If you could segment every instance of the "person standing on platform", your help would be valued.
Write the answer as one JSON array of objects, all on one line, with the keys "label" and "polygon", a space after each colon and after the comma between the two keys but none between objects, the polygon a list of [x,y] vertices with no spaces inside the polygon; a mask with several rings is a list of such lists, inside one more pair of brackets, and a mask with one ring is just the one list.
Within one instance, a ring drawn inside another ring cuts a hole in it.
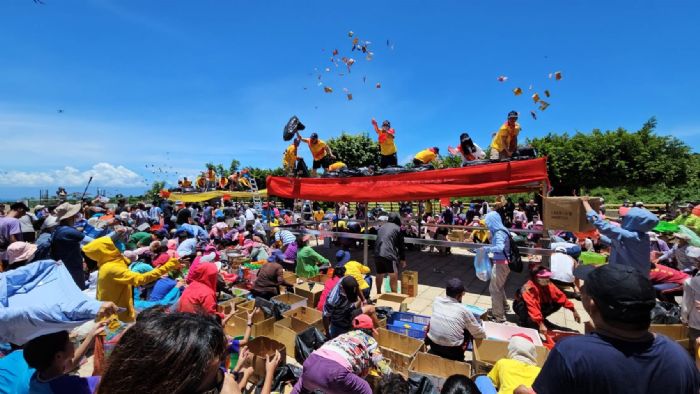
[{"label": "person standing on platform", "polygon": [[380,148],[380,168],[385,168],[391,166],[397,166],[397,150],[394,139],[395,139],[395,131],[388,120],[384,120],[380,129],[374,117],[371,122],[378,136],[378,141]]},{"label": "person standing on platform", "polygon": [[313,157],[312,176],[317,176],[317,172],[319,168],[323,168],[324,170],[332,164],[331,161],[336,159],[328,145],[324,141],[319,139],[317,133],[312,133],[309,138],[303,138],[297,131],[297,135],[300,140],[308,144],[308,145]]},{"label": "person standing on platform", "polygon": [[495,134],[491,144],[490,160],[496,160],[509,159],[513,154],[517,148],[517,138],[521,130],[521,126],[517,122],[518,114],[515,110],[508,113],[508,121],[504,123]]}]

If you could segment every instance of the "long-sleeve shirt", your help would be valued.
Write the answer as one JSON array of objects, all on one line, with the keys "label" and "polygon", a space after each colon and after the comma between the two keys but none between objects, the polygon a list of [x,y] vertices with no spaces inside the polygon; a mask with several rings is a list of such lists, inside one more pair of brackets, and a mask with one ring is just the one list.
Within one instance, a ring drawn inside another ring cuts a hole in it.
[{"label": "long-sleeve shirt", "polygon": [[491,244],[483,247],[488,252],[493,254],[493,260],[497,262],[508,260],[504,252],[507,245],[508,246],[510,241],[505,231],[499,230],[494,233],[491,238]]},{"label": "long-sleeve shirt", "polygon": [[430,340],[441,346],[459,346],[463,344],[464,340],[464,331],[468,330],[473,337],[477,339],[485,338],[486,334],[483,328],[473,315],[466,307],[454,298],[446,296],[439,296],[434,299],[429,332],[427,334]]},{"label": "long-sleeve shirt", "polygon": [[319,271],[317,264],[319,262],[324,264],[328,264],[329,260],[317,253],[314,249],[309,246],[304,246],[298,251],[296,259],[297,263],[295,272],[298,277],[303,278],[309,278],[318,275]]},{"label": "long-sleeve shirt", "polygon": [[689,327],[697,330],[700,329],[700,313],[695,306],[695,302],[700,301],[700,276],[696,276],[688,279],[684,282],[683,289],[683,299],[681,307],[681,320],[689,326]]},{"label": "long-sleeve shirt", "polygon": [[548,286],[544,287],[539,286],[530,280],[523,285],[521,296],[527,307],[528,314],[530,318],[534,323],[539,325],[545,318],[542,313],[542,304],[558,304],[567,309],[575,312],[574,305],[568,299],[565,294],[554,285],[550,283]]},{"label": "long-sleeve shirt", "polygon": [[357,330],[353,330],[337,337],[323,344],[316,352],[317,355],[337,362],[355,374],[361,377],[366,376],[371,368],[375,367],[383,374],[387,374],[391,371],[380,350],[380,347],[375,339],[361,331]]}]

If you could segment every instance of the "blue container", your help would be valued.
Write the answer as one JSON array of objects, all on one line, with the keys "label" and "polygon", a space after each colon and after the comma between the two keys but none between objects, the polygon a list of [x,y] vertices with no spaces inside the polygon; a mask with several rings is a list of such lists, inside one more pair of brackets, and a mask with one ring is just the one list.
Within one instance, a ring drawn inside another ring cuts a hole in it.
[{"label": "blue container", "polygon": [[418,339],[422,339],[426,338],[428,326],[416,323],[405,322],[401,321],[395,321],[394,323],[386,325],[388,330],[394,332],[414,338]]},{"label": "blue container", "polygon": [[430,322],[430,316],[420,315],[408,312],[393,312],[388,318],[388,325],[395,321],[400,321],[405,322],[416,323],[427,326]]}]

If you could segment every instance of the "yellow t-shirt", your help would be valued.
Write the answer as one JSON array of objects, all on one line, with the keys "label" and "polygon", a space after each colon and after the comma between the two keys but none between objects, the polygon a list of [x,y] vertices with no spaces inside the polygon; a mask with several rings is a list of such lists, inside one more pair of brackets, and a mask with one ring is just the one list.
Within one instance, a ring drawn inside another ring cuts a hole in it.
[{"label": "yellow t-shirt", "polygon": [[[506,121],[499,129],[492,141],[491,145],[491,149],[495,149],[500,152],[509,148],[514,138],[516,138],[521,130],[521,126],[516,122],[514,127],[511,129]],[[505,145],[502,144],[502,140],[505,135]]]},{"label": "yellow t-shirt", "polygon": [[319,211],[314,211],[313,216],[315,221],[319,221],[323,220],[325,212],[322,210],[317,210]]},{"label": "yellow t-shirt", "polygon": [[351,276],[356,279],[359,285],[360,290],[363,290],[369,287],[369,284],[365,281],[364,276],[370,272],[370,268],[357,261],[351,260],[346,263],[344,267],[346,268],[345,276]]},{"label": "yellow t-shirt", "polygon": [[297,147],[293,144],[292,144],[285,150],[283,158],[283,167],[288,169],[292,169],[295,167],[297,156]]},{"label": "yellow t-shirt", "polygon": [[414,158],[419,160],[425,164],[427,164],[433,161],[437,156],[433,151],[429,149],[425,149],[417,153],[414,157]]},{"label": "yellow t-shirt", "polygon": [[339,161],[330,165],[328,168],[329,171],[337,171],[339,170],[347,167],[344,162]]},{"label": "yellow t-shirt", "polygon": [[316,144],[312,144],[310,140],[306,141],[308,145],[313,157],[315,161],[321,160],[322,158],[326,156],[326,147],[327,147],[326,143],[322,140],[318,139]]},{"label": "yellow t-shirt", "polygon": [[380,155],[391,155],[397,152],[397,150],[394,139],[393,135],[387,132],[378,131],[379,137]]},{"label": "yellow t-shirt", "polygon": [[523,385],[527,387],[531,387],[539,373],[541,368],[537,366],[528,364],[517,360],[509,359],[502,359],[497,361],[493,368],[488,374],[488,376],[499,390],[498,394],[512,393],[518,386]]}]

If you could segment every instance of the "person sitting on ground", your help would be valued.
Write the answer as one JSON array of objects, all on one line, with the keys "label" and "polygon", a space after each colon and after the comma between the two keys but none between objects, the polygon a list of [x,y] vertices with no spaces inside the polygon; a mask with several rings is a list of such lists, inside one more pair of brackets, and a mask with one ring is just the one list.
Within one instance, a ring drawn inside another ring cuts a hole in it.
[{"label": "person sitting on ground", "polygon": [[292,390],[293,394],[313,392],[371,394],[372,390],[369,384],[364,378],[369,372],[370,368],[376,368],[382,376],[392,373],[380,350],[378,343],[373,337],[376,333],[372,319],[367,314],[361,314],[352,319],[353,330],[328,341],[310,355],[304,362],[301,376]]},{"label": "person sitting on ground", "polygon": [[691,238],[689,235],[682,233],[674,233],[673,236],[676,241],[671,249],[663,254],[657,255],[655,262],[660,263],[665,263],[685,272],[693,272],[700,261],[700,248],[691,246],[689,242]]},{"label": "person sitting on ground", "polygon": [[575,279],[573,272],[578,265],[577,261],[566,253],[566,248],[562,246],[557,246],[550,258],[550,267],[552,275],[550,281],[561,290],[565,288],[574,288],[574,298],[580,298],[580,284]]},{"label": "person sitting on ground", "polygon": [[68,374],[80,367],[80,362],[87,352],[97,334],[103,332],[105,323],[99,323],[94,325],[79,347],[76,350],[66,330],[40,336],[29,341],[23,347],[23,354],[28,366],[37,370],[30,379],[29,393],[71,393],[82,394],[95,393],[101,377],[97,376],[82,377]]},{"label": "person sitting on ground", "polygon": [[464,361],[465,353],[468,344],[473,338],[481,339],[486,337],[486,333],[481,325],[473,315],[461,302],[466,290],[462,281],[457,278],[451,278],[446,285],[446,295],[436,297],[433,303],[433,308],[426,340],[430,348],[429,353],[455,361]]},{"label": "person sitting on ground", "polygon": [[589,334],[570,337],[558,343],[550,352],[531,390],[521,385],[514,393],[546,394],[553,393],[583,394],[614,393],[697,393],[700,388],[700,374],[686,350],[665,335],[656,335],[650,332],[651,311],[655,304],[655,293],[650,281],[634,267],[618,264],[608,264],[597,268],[590,266],[580,266],[575,272],[576,277],[583,280],[582,293],[582,303],[596,330]]},{"label": "person sitting on ground", "polygon": [[224,315],[217,311],[217,285],[218,269],[215,263],[208,262],[202,263],[191,269],[192,277],[192,281],[183,292],[178,305],[178,312],[200,313],[204,313],[218,316],[219,318],[224,319]]},{"label": "person sitting on ground", "polygon": [[499,394],[511,394],[518,386],[523,385],[529,387],[533,384],[541,369],[537,364],[537,352],[534,344],[533,339],[524,334],[514,334],[509,341],[507,358],[500,359],[494,365],[492,369],[487,375],[497,389]]},{"label": "person sitting on ground", "polygon": [[352,276],[345,276],[336,284],[330,292],[326,300],[323,311],[323,321],[328,337],[334,338],[341,334],[348,332],[352,326],[353,318],[362,313],[374,313],[374,306],[370,305],[362,305],[362,296],[357,281]]},{"label": "person sitting on ground", "polygon": [[542,266],[535,266],[530,271],[530,279],[516,293],[513,303],[513,309],[519,319],[519,325],[525,327],[532,328],[538,330],[541,334],[546,335],[547,331],[550,327],[557,327],[553,323],[549,322],[546,318],[563,307],[571,311],[576,322],[580,323],[581,319],[572,302],[567,299],[566,295],[553,284],[550,282],[551,272]]},{"label": "person sitting on ground", "polygon": [[296,268],[295,273],[300,278],[310,278],[319,274],[319,266],[329,264],[329,260],[324,257],[315,251],[308,243],[310,239],[310,236],[306,235],[302,239],[302,245],[297,254],[296,263]]},{"label": "person sitting on ground", "polygon": [[[475,380],[473,381],[467,376],[460,374],[455,374],[448,377],[445,381],[439,394],[482,394],[479,384],[481,380],[488,380],[488,378],[484,376],[477,376]],[[484,391],[483,394],[487,394],[489,392]]]},{"label": "person sitting on ground", "polygon": [[[137,321],[133,326],[126,330],[110,356],[110,360],[99,385],[99,392],[116,394],[149,393],[200,393],[204,392],[241,393],[233,376],[220,367],[225,361],[227,341],[221,324],[211,316],[187,313],[167,313],[155,315],[151,318]],[[156,371],[159,373],[143,373],[146,371]]]},{"label": "person sitting on ground", "polygon": [[521,130],[521,125],[517,122],[518,114],[516,111],[510,111],[508,114],[507,120],[494,135],[490,147],[490,160],[510,159],[517,149],[517,138]]},{"label": "person sitting on ground", "polygon": [[329,294],[334,288],[339,281],[344,277],[346,272],[344,266],[335,266],[333,272],[332,276],[324,284],[324,288],[319,298],[319,301],[316,309],[322,312],[324,311],[325,304]]},{"label": "person sitting on ground", "polygon": [[97,299],[103,301],[111,301],[125,310],[117,315],[122,322],[133,322],[135,318],[135,312],[133,302],[133,287],[141,286],[159,279],[162,275],[172,270],[180,269],[182,262],[173,258],[163,265],[144,274],[133,272],[129,268],[130,261],[121,254],[110,237],[101,237],[84,246],[83,251],[87,257],[96,262],[98,266]]},{"label": "person sitting on ground", "polygon": [[416,154],[413,159],[413,165],[417,167],[427,165],[436,162],[439,158],[439,147],[431,147],[433,148],[428,148],[421,151]]},{"label": "person sitting on ground", "polygon": [[284,279],[284,269],[282,265],[276,262],[266,262],[259,270],[251,292],[255,297],[259,297],[268,300],[280,294],[279,291],[279,287],[282,286],[292,287],[296,284],[287,282]]},{"label": "person sitting on ground", "polygon": [[648,277],[650,258],[650,242],[647,232],[652,230],[659,222],[658,217],[644,208],[631,208],[623,218],[620,228],[600,218],[598,214],[594,211],[588,201],[588,197],[581,197],[582,203],[587,215],[588,221],[596,227],[600,233],[610,239],[611,245],[609,264],[623,264],[635,267],[644,275]]},{"label": "person sitting on ground", "polygon": [[381,129],[379,128],[376,120],[372,118],[371,122],[374,129],[378,136],[378,141],[380,149],[380,168],[386,168],[390,166],[397,166],[397,149],[395,143],[395,131],[388,120],[383,121]]}]

